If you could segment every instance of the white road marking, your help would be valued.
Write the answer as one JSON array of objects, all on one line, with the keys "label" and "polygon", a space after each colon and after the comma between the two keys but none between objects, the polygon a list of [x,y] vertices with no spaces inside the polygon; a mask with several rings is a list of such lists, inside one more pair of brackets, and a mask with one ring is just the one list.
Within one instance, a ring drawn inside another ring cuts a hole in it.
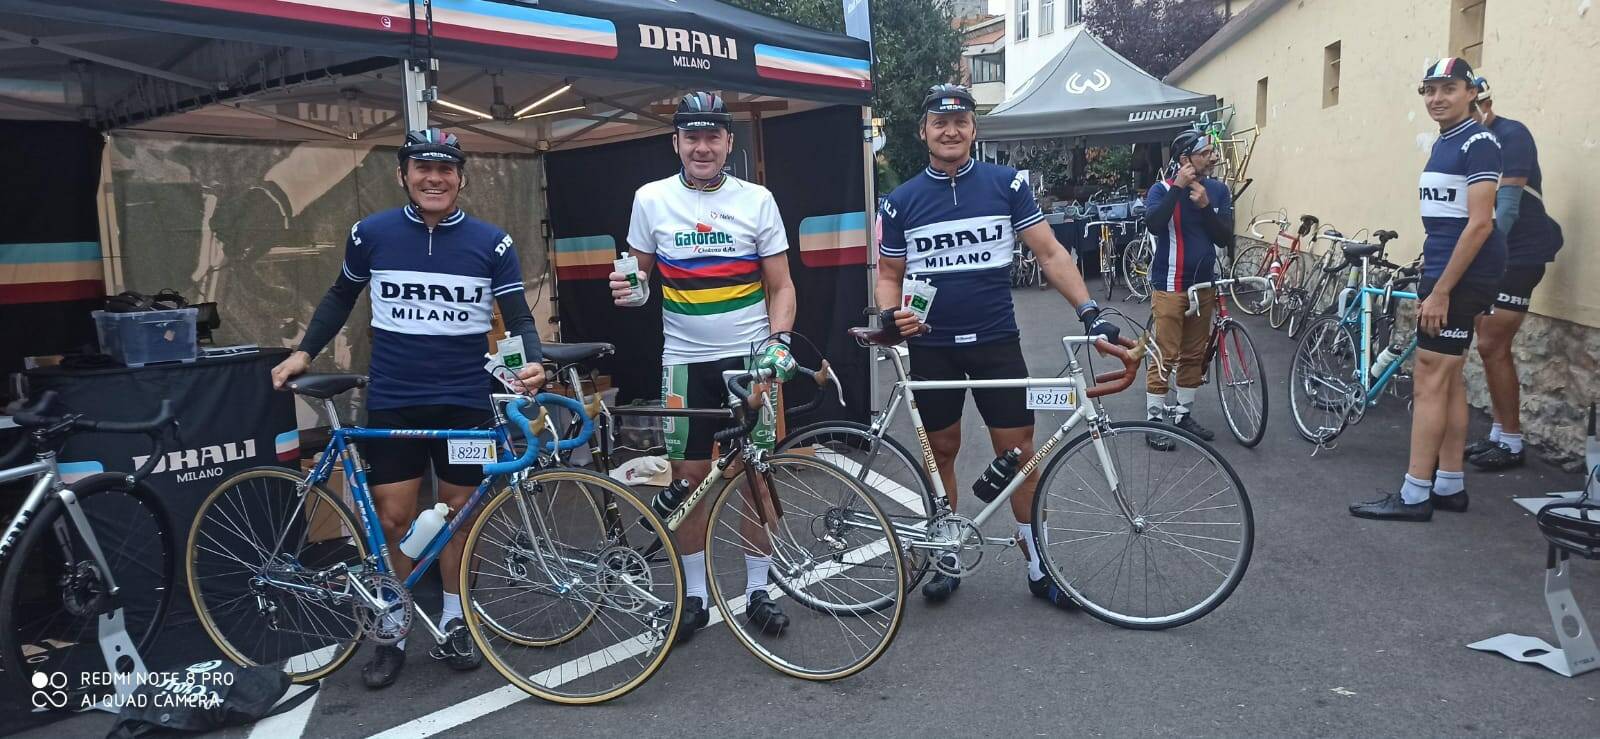
[{"label": "white road marking", "polygon": [[[318,699],[322,695],[320,690],[304,702],[287,712],[266,718],[252,725],[248,739],[265,739],[269,737],[302,736]],[[287,699],[311,688],[310,685],[293,686],[283,697]]]},{"label": "white road marking", "polygon": [[[372,739],[420,739],[444,732],[533,697],[515,686],[508,685],[485,694],[444,708],[372,736]],[[604,654],[619,657],[633,656],[644,651],[648,647],[642,639],[636,638],[570,661],[540,674],[546,675],[572,669],[572,675],[564,680],[546,683],[552,688],[588,674],[590,670],[577,668],[581,664],[592,664],[595,657]],[[844,573],[862,562],[881,555],[889,549],[887,539],[881,539],[874,543],[857,549],[861,556],[849,564],[832,564],[821,567],[806,576],[806,585]],[[719,608],[712,607],[707,628],[724,620]],[[742,612],[746,599],[744,595],[730,601],[730,607],[736,612]],[[768,587],[769,596],[775,601],[785,595],[773,585]]]},{"label": "white road marking", "polygon": [[[903,506],[919,515],[926,514],[922,496],[880,473],[870,471],[864,484],[869,488],[884,494]],[[817,448],[816,457],[839,467],[854,477],[858,477],[862,466],[848,457],[824,448]]]}]

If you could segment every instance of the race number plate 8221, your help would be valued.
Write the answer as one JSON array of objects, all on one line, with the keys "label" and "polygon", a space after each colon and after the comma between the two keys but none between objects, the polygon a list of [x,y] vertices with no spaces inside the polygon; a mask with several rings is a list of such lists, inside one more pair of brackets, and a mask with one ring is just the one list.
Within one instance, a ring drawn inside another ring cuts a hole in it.
[{"label": "race number plate 8221", "polygon": [[497,462],[496,448],[494,440],[488,439],[449,439],[448,444],[448,463],[454,465],[477,465],[488,464]]},{"label": "race number plate 8221", "polygon": [[1075,410],[1077,406],[1076,388],[1070,387],[1031,387],[1027,389],[1026,407],[1031,410]]}]

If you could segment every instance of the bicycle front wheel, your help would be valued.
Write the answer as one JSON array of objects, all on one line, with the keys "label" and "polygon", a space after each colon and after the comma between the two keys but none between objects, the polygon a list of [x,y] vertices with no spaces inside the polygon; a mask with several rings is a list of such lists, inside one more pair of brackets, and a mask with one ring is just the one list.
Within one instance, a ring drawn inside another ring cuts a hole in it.
[{"label": "bicycle front wheel", "polygon": [[1338,316],[1326,316],[1310,325],[1297,346],[1292,364],[1288,385],[1290,404],[1300,436],[1316,445],[1332,441],[1347,425],[1354,404],[1365,402],[1365,393],[1360,379],[1359,356],[1354,337]]},{"label": "bicycle front wheel", "polygon": [[[906,567],[889,519],[855,480],[837,467],[810,457],[786,454],[768,456],[765,471],[756,476],[764,490],[748,491],[745,475],[728,479],[714,505],[708,526],[706,560],[711,596],[739,642],[758,658],[780,672],[804,679],[822,681],[844,678],[862,671],[884,654],[897,632],[905,608]],[[759,591],[781,604],[785,595],[795,607],[784,609],[788,625],[778,630],[772,621],[756,622],[747,611],[750,596]]]},{"label": "bicycle front wheel", "polygon": [[1043,552],[1042,564],[1059,585],[1092,616],[1126,629],[1155,630],[1185,625],[1208,614],[1226,600],[1242,581],[1253,551],[1253,512],[1243,485],[1228,462],[1198,437],[1166,424],[1136,421],[1112,423],[1098,441],[1086,431],[1050,460],[1041,477],[1033,508],[1035,550]]},{"label": "bicycle front wheel", "polygon": [[1264,438],[1268,415],[1268,396],[1263,364],[1245,327],[1230,319],[1223,325],[1217,337],[1218,348],[1213,361],[1213,376],[1227,423],[1231,432],[1240,443],[1247,447],[1255,447]]},{"label": "bicycle front wheel", "polygon": [[1151,238],[1148,234],[1128,246],[1123,255],[1123,274],[1126,287],[1136,300],[1142,302],[1150,298],[1150,271],[1153,251]]},{"label": "bicycle front wheel", "polygon": [[601,703],[625,695],[648,680],[663,664],[681,621],[683,586],[681,566],[665,526],[650,509],[614,480],[582,469],[552,468],[532,472],[517,485],[507,485],[485,505],[466,540],[460,575],[464,584],[468,630],[494,669],[523,691],[558,704]]},{"label": "bicycle front wheel", "polygon": [[[58,497],[51,496],[26,526],[0,577],[0,660],[4,666],[6,695],[22,699],[35,692],[45,698],[62,697],[61,706],[52,701],[41,707],[77,710],[114,693],[115,689],[92,680],[109,672],[124,674],[132,664],[108,665],[99,635],[100,622],[120,609],[127,638],[141,654],[147,654],[160,632],[169,606],[176,563],[173,538],[160,498],[142,483],[125,490],[126,475],[110,472],[82,479],[69,486],[107,563],[103,570],[90,552],[85,539]],[[35,691],[34,674],[50,677],[48,690]],[[54,684],[56,674],[65,679],[62,686]],[[114,582],[119,592],[113,596],[108,589]]]},{"label": "bicycle front wheel", "polygon": [[[1267,272],[1266,260],[1268,252],[1267,245],[1256,244],[1239,252],[1232,265],[1230,276],[1236,279],[1255,276],[1266,276]],[[1268,292],[1246,286],[1237,282],[1229,285],[1230,296],[1239,309],[1250,315],[1260,315],[1269,308]]]},{"label": "bicycle front wheel", "polygon": [[1102,241],[1100,245],[1100,262],[1102,282],[1105,296],[1108,300],[1113,296],[1115,281],[1116,254],[1114,245],[1114,241]]},{"label": "bicycle front wheel", "polygon": [[281,667],[294,682],[312,682],[337,670],[354,654],[363,635],[363,604],[353,587],[352,578],[358,581],[369,574],[364,533],[340,498],[319,486],[308,485],[304,476],[278,466],[249,469],[222,482],[202,503],[191,525],[186,551],[186,580],[193,605],[203,629],[228,659],[239,665]]},{"label": "bicycle front wheel", "polygon": [[796,430],[777,443],[777,451],[811,456],[834,465],[849,474],[867,490],[895,527],[907,566],[907,589],[915,588],[927,573],[933,561],[927,550],[912,545],[925,541],[936,509],[929,474],[916,457],[892,437],[874,435],[867,425],[850,422],[820,422]]}]

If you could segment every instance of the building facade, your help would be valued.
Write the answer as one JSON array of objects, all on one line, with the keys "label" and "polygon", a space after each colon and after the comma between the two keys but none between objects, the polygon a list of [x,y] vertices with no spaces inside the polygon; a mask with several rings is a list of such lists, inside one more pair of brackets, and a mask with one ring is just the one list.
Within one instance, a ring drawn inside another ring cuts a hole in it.
[{"label": "building facade", "polygon": [[1004,100],[1006,79],[1005,52],[1006,43],[1004,17],[987,15],[959,19],[955,21],[962,32],[962,55],[960,63],[960,81],[971,89],[980,114],[985,113]]},{"label": "building facade", "polygon": [[[1600,40],[1600,13],[1589,12],[1588,3],[1544,0],[1254,0],[1241,12],[1235,0],[1235,18],[1166,78],[1168,82],[1215,95],[1236,107],[1235,128],[1259,127],[1248,175],[1255,181],[1237,205],[1241,233],[1252,215],[1284,208],[1292,217],[1308,212],[1350,234],[1362,229],[1395,229],[1401,236],[1390,257],[1411,258],[1420,250],[1422,232],[1415,185],[1437,133],[1416,90],[1425,65],[1444,56],[1466,57],[1493,85],[1497,113],[1524,122],[1537,138],[1547,211],[1561,224],[1566,242],[1532,299],[1532,310],[1517,340],[1525,432],[1538,451],[1566,462],[1581,456],[1584,409],[1600,396],[1600,260],[1595,234],[1600,221],[1586,187],[1600,141],[1589,61]],[[1487,408],[1481,368],[1475,357],[1469,360],[1469,401]]]},{"label": "building facade", "polygon": [[1010,97],[1017,89],[1063,49],[1068,39],[1061,31],[1082,21],[1083,11],[1091,0],[1005,0],[1005,97]]}]

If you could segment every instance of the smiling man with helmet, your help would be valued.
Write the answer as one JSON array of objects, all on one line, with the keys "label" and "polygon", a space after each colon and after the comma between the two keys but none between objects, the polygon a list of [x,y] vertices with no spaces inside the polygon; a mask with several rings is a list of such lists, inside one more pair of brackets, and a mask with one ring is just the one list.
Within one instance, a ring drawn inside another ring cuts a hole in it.
[{"label": "smiling man with helmet", "polygon": [[[398,154],[397,182],[407,194],[408,205],[370,215],[350,227],[341,274],[316,309],[298,350],[271,371],[277,389],[304,372],[344,325],[364,289],[371,283],[372,342],[367,397],[367,427],[393,429],[471,429],[491,423],[491,376],[482,369],[494,306],[498,306],[508,332],[523,338],[528,364],[517,373],[529,391],[543,383],[542,354],[536,327],[524,295],[520,265],[511,237],[503,229],[468,216],[456,203],[465,184],[466,157],[454,135],[434,128],[409,132]],[[370,469],[367,475],[385,536],[392,546],[403,538],[415,517],[421,480],[431,461],[440,501],[459,511],[483,477],[480,465],[450,465],[444,440],[389,439],[368,441],[361,446]],[[482,663],[464,623],[456,579],[445,576],[440,622],[449,639],[430,653],[456,669],[472,669]],[[405,662],[404,639],[394,645],[379,645],[361,674],[369,688],[393,684]],[[465,537],[454,537],[439,555],[441,573],[457,573]],[[412,562],[400,555],[391,560],[398,578],[408,577]]]}]

